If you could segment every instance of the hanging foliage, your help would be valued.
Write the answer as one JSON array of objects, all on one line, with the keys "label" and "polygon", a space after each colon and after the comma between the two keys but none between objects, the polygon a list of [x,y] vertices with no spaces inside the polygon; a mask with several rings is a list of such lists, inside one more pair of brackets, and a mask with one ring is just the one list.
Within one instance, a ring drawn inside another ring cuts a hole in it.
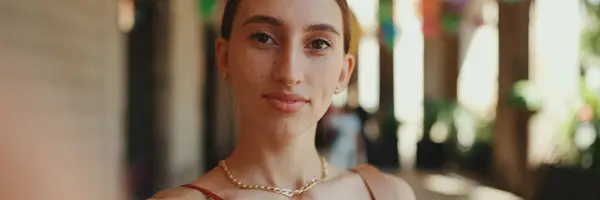
[{"label": "hanging foliage", "polygon": [[508,99],[509,104],[517,108],[524,109],[535,112],[540,110],[542,105],[542,101],[540,95],[537,91],[540,91],[529,81],[525,80],[521,80],[514,84],[512,89],[510,91]]},{"label": "hanging foliage", "polygon": [[447,13],[443,14],[442,22],[442,26],[443,26],[445,32],[449,34],[458,34],[460,27],[461,20],[461,16],[458,14]]},{"label": "hanging foliage", "polygon": [[590,23],[588,23],[582,34],[582,38],[581,44],[582,52],[585,56],[599,58],[600,56],[600,23],[597,22],[600,18],[600,5],[596,3],[591,2],[587,0],[584,0],[584,4],[589,16]]},{"label": "hanging foliage", "polygon": [[391,1],[385,0],[387,1],[382,1],[380,2],[379,11],[379,19],[380,23],[390,19],[393,19],[394,14],[393,13],[394,9],[393,6],[393,2]]},{"label": "hanging foliage", "polygon": [[385,47],[391,50],[394,46],[394,42],[398,32],[398,29],[395,24],[393,10],[394,12],[393,1],[387,0],[381,0],[380,3],[379,16],[381,40],[382,40],[384,47]]},{"label": "hanging foliage", "polygon": [[209,20],[211,19],[214,12],[216,6],[217,0],[198,0],[199,11],[200,17],[204,20]]}]

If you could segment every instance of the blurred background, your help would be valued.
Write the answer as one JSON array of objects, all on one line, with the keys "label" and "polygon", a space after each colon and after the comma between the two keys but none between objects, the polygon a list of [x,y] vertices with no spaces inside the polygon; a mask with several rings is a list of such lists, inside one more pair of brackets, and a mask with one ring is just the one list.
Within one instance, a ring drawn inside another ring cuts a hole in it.
[{"label": "blurred background", "polygon": [[[357,164],[369,163],[408,180],[420,199],[442,200],[451,199],[487,200],[538,199],[600,199],[600,9],[600,0],[347,0],[353,13],[351,52],[358,57],[357,71],[347,90],[334,98],[332,107],[320,122],[315,143],[330,162],[350,168]],[[235,108],[228,86],[217,75],[212,44],[218,36],[224,0],[52,0],[0,0],[0,175],[0,199],[145,199],[157,191],[193,181],[228,155],[236,143]]]}]

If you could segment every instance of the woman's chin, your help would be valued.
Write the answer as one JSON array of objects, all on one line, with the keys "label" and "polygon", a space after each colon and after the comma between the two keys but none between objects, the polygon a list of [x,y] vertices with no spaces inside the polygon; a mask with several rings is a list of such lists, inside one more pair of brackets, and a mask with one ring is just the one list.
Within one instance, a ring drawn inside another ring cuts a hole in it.
[{"label": "woman's chin", "polygon": [[305,134],[309,134],[311,127],[311,122],[305,120],[300,117],[290,117],[268,116],[263,116],[255,119],[259,119],[246,124],[254,131],[251,131],[259,134],[263,137],[271,138],[278,142],[290,141],[295,139]]},{"label": "woman's chin", "polygon": [[304,134],[306,131],[303,130],[303,128],[298,126],[298,124],[281,124],[271,130],[273,131],[266,131],[265,133],[270,134],[266,137],[271,137],[276,140],[278,141],[285,142],[294,140]]},{"label": "woman's chin", "polygon": [[302,135],[302,133],[298,131],[290,130],[280,130],[272,132],[271,133],[273,138],[277,140],[277,141],[286,142],[291,141],[297,138]]}]

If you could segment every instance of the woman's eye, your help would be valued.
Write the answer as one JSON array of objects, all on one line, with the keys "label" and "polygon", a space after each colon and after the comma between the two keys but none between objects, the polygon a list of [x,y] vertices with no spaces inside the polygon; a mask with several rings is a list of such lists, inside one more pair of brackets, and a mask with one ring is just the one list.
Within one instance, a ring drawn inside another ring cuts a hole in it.
[{"label": "woman's eye", "polygon": [[322,39],[318,39],[313,41],[312,41],[310,45],[312,49],[321,50],[323,50],[327,48],[331,47],[331,45],[329,41]]},{"label": "woman's eye", "polygon": [[250,37],[260,43],[266,44],[270,43],[274,43],[273,42],[271,38],[268,34],[262,33],[258,33],[254,34]]}]

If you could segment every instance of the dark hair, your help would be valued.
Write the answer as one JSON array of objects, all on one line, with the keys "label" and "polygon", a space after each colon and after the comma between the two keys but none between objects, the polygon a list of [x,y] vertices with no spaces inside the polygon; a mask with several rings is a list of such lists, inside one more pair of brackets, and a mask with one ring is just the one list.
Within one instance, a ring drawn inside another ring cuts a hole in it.
[{"label": "dark hair", "polygon": [[[230,38],[233,26],[233,23],[240,0],[227,0],[224,11],[222,20],[221,29],[221,37],[225,39],[229,39]],[[338,4],[342,12],[343,22],[344,53],[349,53],[350,39],[351,41],[350,26],[350,13],[348,5],[346,0],[335,0]]]}]

